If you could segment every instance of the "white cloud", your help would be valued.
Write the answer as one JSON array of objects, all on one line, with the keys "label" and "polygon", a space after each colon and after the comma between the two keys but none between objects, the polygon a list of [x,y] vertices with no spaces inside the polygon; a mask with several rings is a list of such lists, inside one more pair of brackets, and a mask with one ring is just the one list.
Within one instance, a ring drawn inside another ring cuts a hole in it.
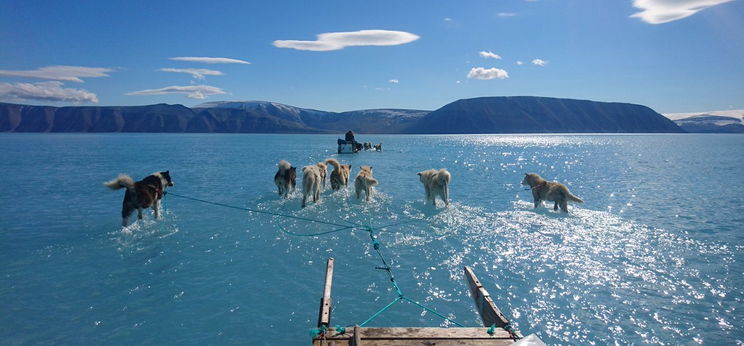
[{"label": "white cloud", "polygon": [[84,81],[80,78],[88,78],[109,77],[107,73],[113,71],[112,69],[95,67],[71,66],[47,66],[32,70],[0,70],[0,76],[13,77],[20,77],[41,79],[61,81],[82,82]]},{"label": "white cloud", "polygon": [[445,22],[451,22],[452,20],[453,19],[448,17],[443,19]]},{"label": "white cloud", "polygon": [[544,66],[549,62],[544,60],[537,58],[539,59],[534,59],[530,62],[532,62],[532,64],[539,66]]},{"label": "white cloud", "polygon": [[190,68],[186,69],[168,68],[161,68],[160,71],[166,72],[183,73],[190,74],[193,78],[201,80],[205,79],[205,76],[209,75],[214,76],[218,76],[225,75],[220,71],[216,70],[204,69],[194,69]]},{"label": "white cloud", "polygon": [[238,64],[250,64],[250,62],[238,59],[227,58],[221,57],[171,57],[170,60],[181,61],[195,62],[199,63],[216,64],[231,64],[229,63]]},{"label": "white cloud", "polygon": [[630,16],[632,17],[639,18],[646,23],[655,24],[667,23],[688,17],[706,8],[732,1],[734,0],[633,0],[633,6],[642,10]]},{"label": "white cloud", "polygon": [[461,84],[461,82],[462,81],[458,80],[454,83],[459,84]]},{"label": "white cloud", "polygon": [[46,81],[48,82],[28,83],[0,83],[0,98],[12,99],[35,100],[75,102],[88,102],[97,103],[98,99],[96,94],[83,89],[63,88],[63,83],[59,81]]},{"label": "white cloud", "polygon": [[198,99],[205,99],[209,96],[213,95],[226,94],[226,92],[222,89],[217,87],[205,85],[193,85],[191,86],[170,86],[158,89],[149,89],[127,93],[126,95],[146,96],[168,94],[185,94],[187,98]]},{"label": "white cloud", "polygon": [[479,55],[484,58],[501,59],[502,59],[502,57],[490,51],[482,51],[478,53],[480,54]]},{"label": "white cloud", "polygon": [[510,12],[499,12],[497,15],[500,17],[512,17],[517,15],[516,13]]},{"label": "white cloud", "polygon": [[523,65],[523,61],[519,60],[515,62],[517,63],[515,64],[519,65]]},{"label": "white cloud", "polygon": [[484,80],[500,79],[504,79],[509,78],[507,71],[500,69],[496,68],[492,68],[488,69],[481,67],[475,67],[470,70],[467,76],[469,78]]},{"label": "white cloud", "polygon": [[391,79],[388,81],[389,83],[398,84],[399,82],[399,80],[397,79]]},{"label": "white cloud", "polygon": [[317,35],[316,41],[286,40],[277,40],[273,42],[274,46],[281,48],[290,48],[299,50],[320,51],[327,51],[338,50],[352,46],[388,46],[405,44],[419,39],[419,36],[411,33],[399,31],[377,30],[362,30],[351,32],[340,32],[324,33]]}]

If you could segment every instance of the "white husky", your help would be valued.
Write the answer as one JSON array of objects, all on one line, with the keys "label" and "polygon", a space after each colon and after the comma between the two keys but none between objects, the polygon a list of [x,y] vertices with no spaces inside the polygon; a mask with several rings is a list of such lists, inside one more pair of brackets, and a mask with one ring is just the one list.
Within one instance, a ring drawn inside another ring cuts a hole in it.
[{"label": "white husky", "polygon": [[431,201],[432,205],[436,205],[436,196],[438,196],[444,201],[445,205],[449,205],[448,197],[449,199],[448,185],[451,179],[451,174],[444,168],[439,170],[431,169],[417,173],[425,189],[426,197],[427,202]]}]

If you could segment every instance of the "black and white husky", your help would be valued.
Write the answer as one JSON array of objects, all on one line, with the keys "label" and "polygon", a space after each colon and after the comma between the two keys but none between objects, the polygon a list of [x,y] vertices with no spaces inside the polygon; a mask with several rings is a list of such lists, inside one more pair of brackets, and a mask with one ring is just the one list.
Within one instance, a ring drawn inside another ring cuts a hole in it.
[{"label": "black and white husky", "polygon": [[156,219],[159,217],[159,205],[164,193],[166,187],[174,186],[168,171],[152,173],[140,181],[135,182],[130,176],[121,173],[118,178],[105,183],[104,185],[114,190],[126,188],[121,211],[122,219],[122,226],[127,226],[129,217],[135,209],[138,211],[138,219],[143,219],[142,210],[148,208],[152,208]]},{"label": "black and white husky", "polygon": [[287,199],[289,193],[295,189],[296,183],[296,167],[291,166],[291,164],[285,160],[281,160],[278,164],[278,169],[274,177],[274,181],[278,189],[278,194],[283,197]]}]

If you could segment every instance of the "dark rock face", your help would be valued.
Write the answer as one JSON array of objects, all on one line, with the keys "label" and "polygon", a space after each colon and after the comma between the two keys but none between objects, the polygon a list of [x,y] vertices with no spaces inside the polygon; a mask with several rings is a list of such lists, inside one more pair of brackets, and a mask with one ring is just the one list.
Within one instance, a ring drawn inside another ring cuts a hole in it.
[{"label": "dark rock face", "polygon": [[157,104],[144,106],[100,107],[64,107],[34,106],[0,103],[0,132],[187,132],[210,133],[336,133],[351,130],[358,133],[510,133],[627,132],[684,132],[676,124],[647,107],[639,105],[537,97],[486,97],[455,101],[433,112],[420,110],[388,109],[362,110],[338,113],[301,108],[263,101],[240,102],[213,102],[190,108],[180,105]]},{"label": "dark rock face", "polygon": [[458,100],[430,113],[407,130],[412,133],[593,133],[668,132],[684,132],[675,123],[645,106],[622,103],[609,103],[580,100],[537,97],[486,97],[472,99]]}]

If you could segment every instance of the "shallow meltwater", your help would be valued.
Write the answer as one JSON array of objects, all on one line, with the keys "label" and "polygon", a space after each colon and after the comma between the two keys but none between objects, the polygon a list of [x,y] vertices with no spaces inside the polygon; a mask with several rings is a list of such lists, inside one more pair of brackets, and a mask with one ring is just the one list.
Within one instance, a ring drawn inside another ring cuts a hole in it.
[{"label": "shallow meltwater", "polygon": [[[0,312],[0,338],[8,343],[121,344],[139,343],[302,344],[311,341],[307,331],[316,325],[326,260],[335,257],[332,326],[360,324],[398,297],[381,263],[384,257],[403,295],[464,326],[482,325],[464,280],[463,266],[471,266],[502,311],[524,335],[535,333],[548,344],[735,344],[744,341],[741,316],[744,282],[744,219],[740,211],[744,198],[729,191],[744,189],[741,136],[600,136],[369,136],[371,141],[385,143],[385,151],[336,156],[334,136],[296,135],[172,135],[33,135],[0,137],[11,162],[1,174],[0,215],[26,215],[0,219]],[[119,216],[122,196],[99,185],[122,171],[138,178],[168,168],[176,185],[165,197],[163,219],[153,220],[151,211],[122,229]],[[301,208],[301,173],[296,190],[285,199],[279,197],[272,179],[281,158],[298,168],[330,157],[352,165],[351,184],[339,191],[323,188],[318,201]],[[535,210],[530,192],[519,184],[529,171],[562,183],[586,202],[569,204],[569,214],[553,211],[551,202]],[[411,303],[400,302],[373,319],[371,326],[449,326],[453,324]],[[427,205],[416,171],[445,168],[451,172],[450,205]],[[353,179],[361,165],[372,165],[378,182],[369,202],[355,197]],[[31,155],[23,150],[41,141],[52,143],[47,151]],[[94,164],[81,173],[75,160]],[[149,153],[154,142],[169,152]]]},{"label": "shallow meltwater", "polygon": [[[529,331],[538,331],[549,340],[571,343],[608,343],[613,341],[655,343],[664,340],[699,340],[714,327],[733,332],[732,320],[737,316],[726,295],[736,289],[730,279],[734,274],[725,264],[735,262],[736,250],[724,244],[709,244],[632,222],[605,212],[574,208],[568,216],[543,209],[534,211],[530,202],[514,202],[514,210],[492,213],[462,206],[443,212],[432,219],[431,231],[442,235],[445,251],[426,251],[427,259],[435,262],[454,279],[461,279],[461,265],[472,266],[495,285],[490,290],[496,301],[512,317],[519,328]],[[715,308],[701,312],[697,307],[709,304]],[[446,238],[468,239],[462,242],[450,241]],[[447,235],[451,229],[459,230]]]}]

